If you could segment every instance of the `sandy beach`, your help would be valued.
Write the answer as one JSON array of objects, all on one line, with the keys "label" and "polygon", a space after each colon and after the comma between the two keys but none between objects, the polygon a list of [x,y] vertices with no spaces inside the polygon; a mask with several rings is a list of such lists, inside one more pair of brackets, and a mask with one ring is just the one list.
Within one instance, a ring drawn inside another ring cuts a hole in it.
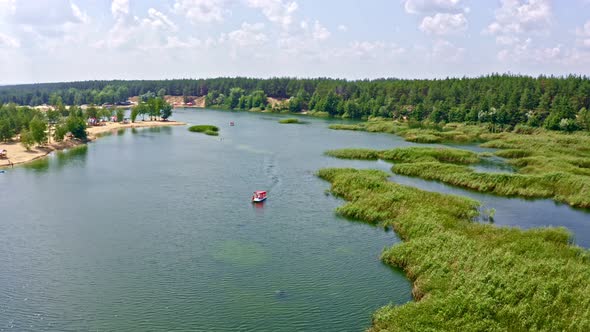
[{"label": "sandy beach", "polygon": [[[50,152],[71,148],[85,143],[75,139],[68,139],[62,142],[53,142],[43,147],[33,147],[28,152],[23,145],[17,142],[0,143],[0,150],[7,150],[8,159],[0,159],[0,168],[29,162],[47,156]],[[103,126],[96,126],[87,128],[88,137],[90,141],[97,139],[102,134],[111,132],[115,132],[121,129],[132,128],[158,127],[163,126],[170,126],[185,125],[185,123],[173,121],[139,121],[134,123],[126,123],[128,124],[110,122]]]}]

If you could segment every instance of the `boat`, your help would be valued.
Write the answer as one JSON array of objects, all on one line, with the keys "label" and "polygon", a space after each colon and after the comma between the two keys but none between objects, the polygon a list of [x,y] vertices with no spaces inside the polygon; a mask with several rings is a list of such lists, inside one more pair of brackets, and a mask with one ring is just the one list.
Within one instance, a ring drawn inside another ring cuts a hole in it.
[{"label": "boat", "polygon": [[232,121],[228,124],[230,124],[230,126],[234,126],[234,122]]},{"label": "boat", "polygon": [[265,191],[255,191],[253,194],[252,198],[252,202],[256,203],[265,201],[267,198],[267,192]]}]

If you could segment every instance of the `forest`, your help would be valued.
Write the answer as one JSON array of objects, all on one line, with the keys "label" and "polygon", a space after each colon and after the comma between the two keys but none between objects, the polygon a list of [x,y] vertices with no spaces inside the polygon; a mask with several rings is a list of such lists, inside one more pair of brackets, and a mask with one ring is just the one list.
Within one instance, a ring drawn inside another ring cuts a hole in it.
[{"label": "forest", "polygon": [[148,94],[182,96],[206,96],[207,107],[244,110],[268,108],[267,97],[288,100],[272,110],[296,112],[307,111],[315,115],[359,119],[378,117],[439,123],[460,122],[490,124],[501,130],[509,130],[518,124],[555,130],[570,131],[590,129],[590,77],[572,75],[565,77],[543,76],[535,77],[504,74],[494,74],[475,78],[453,78],[426,80],[388,79],[365,80],[277,78],[261,79],[240,77],[232,78],[113,81],[94,81],[0,86],[0,103],[14,103],[21,105],[55,104],[60,101],[67,105],[97,104],[114,104],[127,101],[129,97]]}]

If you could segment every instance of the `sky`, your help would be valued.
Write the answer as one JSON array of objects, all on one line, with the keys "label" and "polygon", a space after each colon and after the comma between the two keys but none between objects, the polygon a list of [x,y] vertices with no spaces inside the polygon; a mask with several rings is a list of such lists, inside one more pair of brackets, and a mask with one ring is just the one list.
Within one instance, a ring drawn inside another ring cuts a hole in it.
[{"label": "sky", "polygon": [[272,77],[279,76],[304,77],[327,77],[357,79],[390,77],[403,78],[434,78],[476,76],[494,73],[537,75],[590,75],[590,0],[267,0],[0,0],[0,84],[9,84],[107,79],[147,79],[202,78],[226,76]]}]

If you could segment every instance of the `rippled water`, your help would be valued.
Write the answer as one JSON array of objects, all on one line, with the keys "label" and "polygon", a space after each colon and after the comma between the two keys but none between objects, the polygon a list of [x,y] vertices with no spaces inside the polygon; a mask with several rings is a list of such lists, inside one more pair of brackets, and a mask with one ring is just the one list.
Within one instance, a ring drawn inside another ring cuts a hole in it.
[{"label": "rippled water", "polygon": [[[175,118],[193,124],[213,124],[222,128],[219,138],[189,132],[183,127],[158,128],[121,131],[91,144],[87,148],[61,153],[27,166],[10,169],[0,177],[0,330],[46,330],[55,331],[102,330],[148,330],[359,331],[369,326],[372,312],[389,303],[403,303],[411,300],[411,285],[399,270],[392,269],[379,262],[380,250],[399,241],[395,234],[376,227],[339,218],[332,211],[343,202],[324,193],[329,185],[313,174],[324,166],[390,169],[390,163],[340,160],[323,156],[325,150],[349,147],[388,148],[413,145],[393,135],[327,130],[328,120],[309,119],[306,125],[278,125],[279,116],[201,110],[176,112]],[[496,209],[496,224],[521,226],[564,225],[575,231],[577,244],[590,245],[590,214],[545,200],[537,201],[504,198],[467,191],[432,182],[394,175],[392,180],[430,190],[471,196]],[[269,189],[269,199],[265,204],[253,206],[249,201],[252,190]]]},{"label": "rippled water", "polygon": [[[191,133],[184,127],[145,129],[116,133],[90,144],[87,148],[59,154],[26,167],[17,167],[0,176],[0,329],[20,331],[25,330],[75,331],[84,330],[246,330],[265,331],[322,330],[359,331],[370,325],[371,314],[382,305],[411,301],[411,285],[402,273],[380,263],[379,256],[382,249],[397,242],[396,234],[364,224],[346,221],[335,216],[333,210],[343,202],[325,194],[328,184],[313,175],[319,168],[327,166],[364,167],[365,163],[336,160],[322,155],[325,149],[345,147],[355,143],[387,147],[392,139],[384,135],[359,135],[327,130],[325,121],[316,120],[304,125],[279,125],[276,118],[268,115],[203,111],[177,113],[176,118],[192,123],[215,124],[222,129],[220,138]],[[263,205],[253,206],[250,202],[251,192],[258,189],[269,189],[269,200]],[[235,121],[236,127],[228,127],[229,121]]]}]

